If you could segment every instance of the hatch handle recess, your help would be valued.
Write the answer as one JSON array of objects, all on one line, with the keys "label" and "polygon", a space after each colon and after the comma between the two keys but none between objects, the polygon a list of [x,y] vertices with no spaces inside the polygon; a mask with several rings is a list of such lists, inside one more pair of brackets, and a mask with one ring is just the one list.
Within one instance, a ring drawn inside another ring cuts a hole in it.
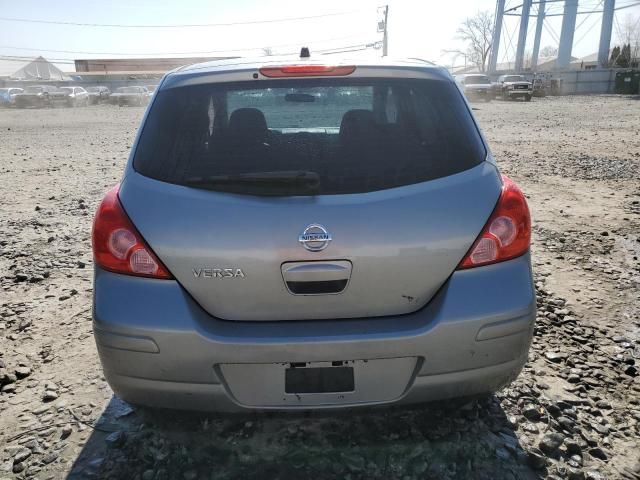
[{"label": "hatch handle recess", "polygon": [[283,279],[290,293],[300,295],[313,295],[341,293],[346,287],[350,278],[352,270],[352,264],[348,261],[316,261],[312,262],[291,262],[282,264],[281,268]]}]

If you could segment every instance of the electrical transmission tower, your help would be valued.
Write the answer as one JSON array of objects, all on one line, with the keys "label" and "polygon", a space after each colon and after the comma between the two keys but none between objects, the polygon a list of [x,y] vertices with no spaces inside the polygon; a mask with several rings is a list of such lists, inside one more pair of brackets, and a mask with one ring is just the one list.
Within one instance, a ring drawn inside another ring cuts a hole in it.
[{"label": "electrical transmission tower", "polygon": [[[536,16],[536,25],[531,62],[531,71],[535,70],[538,62],[540,43],[545,18],[552,15],[546,14],[546,4],[560,0],[522,0],[522,4],[505,9],[505,0],[497,0],[491,52],[489,62],[489,73],[495,73],[497,68],[504,17],[509,16],[516,16],[520,18],[514,67],[516,71],[522,71],[524,67],[524,57],[529,24],[531,16]],[[566,69],[570,63],[576,25],[577,16],[583,14],[602,13],[601,31],[599,44],[598,57],[598,66],[605,69],[608,65],[609,55],[616,0],[603,0],[603,9],[598,11],[578,12],[579,0],[564,0],[564,7],[562,15],[562,24],[558,47],[558,53],[556,63],[556,70]],[[534,4],[538,7],[536,15],[531,15],[531,9]]]}]

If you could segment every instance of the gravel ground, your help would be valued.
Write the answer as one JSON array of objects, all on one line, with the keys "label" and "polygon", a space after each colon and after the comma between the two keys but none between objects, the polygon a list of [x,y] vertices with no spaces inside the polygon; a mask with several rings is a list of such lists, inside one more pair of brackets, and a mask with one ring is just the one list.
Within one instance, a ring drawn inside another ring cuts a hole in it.
[{"label": "gravel ground", "polygon": [[119,178],[143,109],[102,106],[74,109],[0,110],[0,479],[30,478],[235,479],[245,478],[348,479],[640,479],[640,99],[614,96],[535,98],[533,102],[495,102],[475,105],[477,115],[503,171],[519,182],[529,199],[534,219],[533,257],[538,295],[538,319],[529,363],[517,381],[497,394],[486,398],[408,408],[390,408],[331,413],[238,415],[206,415],[135,409],[114,397],[102,376],[92,336],[90,319],[92,262],[90,247],[91,217],[103,192]]}]

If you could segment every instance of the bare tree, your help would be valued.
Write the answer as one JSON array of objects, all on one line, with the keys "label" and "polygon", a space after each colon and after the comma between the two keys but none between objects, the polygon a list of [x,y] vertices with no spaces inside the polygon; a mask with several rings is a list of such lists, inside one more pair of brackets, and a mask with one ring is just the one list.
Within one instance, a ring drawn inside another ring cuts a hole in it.
[{"label": "bare tree", "polygon": [[540,56],[543,57],[556,57],[558,53],[558,48],[553,46],[544,46],[540,51]]},{"label": "bare tree", "polygon": [[262,55],[265,56],[271,56],[273,55],[273,51],[272,47],[268,47],[268,46],[262,48]]},{"label": "bare tree", "polygon": [[485,72],[492,43],[494,22],[493,15],[487,11],[479,11],[472,17],[467,18],[458,28],[456,37],[466,43],[466,51],[457,51],[451,52],[460,54],[477,66],[479,71]]},{"label": "bare tree", "polygon": [[618,39],[622,45],[629,45],[629,48],[623,52],[626,58],[624,60],[630,66],[637,62],[640,55],[640,16],[635,16],[629,13],[620,24],[620,27],[618,33]]}]

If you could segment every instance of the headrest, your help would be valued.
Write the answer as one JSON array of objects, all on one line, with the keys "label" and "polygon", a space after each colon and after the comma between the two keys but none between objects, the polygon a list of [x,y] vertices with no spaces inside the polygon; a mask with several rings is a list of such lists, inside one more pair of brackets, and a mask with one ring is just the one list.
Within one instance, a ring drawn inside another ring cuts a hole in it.
[{"label": "headrest", "polygon": [[349,143],[354,140],[364,138],[375,135],[376,124],[373,112],[369,110],[361,109],[355,109],[346,112],[343,116],[340,128],[340,140],[344,143]]},{"label": "headrest", "polygon": [[229,121],[228,128],[232,135],[241,137],[247,140],[264,141],[268,132],[266,121],[264,115],[260,110],[253,108],[241,108],[232,112]]}]

